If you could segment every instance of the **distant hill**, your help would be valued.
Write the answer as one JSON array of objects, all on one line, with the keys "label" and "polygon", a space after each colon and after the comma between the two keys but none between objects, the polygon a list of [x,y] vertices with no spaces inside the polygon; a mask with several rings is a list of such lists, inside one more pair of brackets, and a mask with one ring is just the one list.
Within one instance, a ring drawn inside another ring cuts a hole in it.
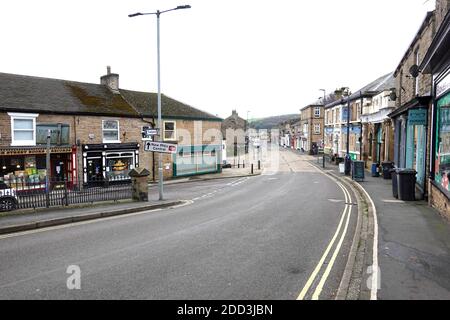
[{"label": "distant hill", "polygon": [[299,121],[300,115],[298,114],[290,114],[288,115],[283,115],[264,118],[259,119],[255,119],[249,120],[249,125],[251,128],[259,130],[260,129],[271,129],[278,126],[280,123],[289,120],[294,119],[298,119]]}]

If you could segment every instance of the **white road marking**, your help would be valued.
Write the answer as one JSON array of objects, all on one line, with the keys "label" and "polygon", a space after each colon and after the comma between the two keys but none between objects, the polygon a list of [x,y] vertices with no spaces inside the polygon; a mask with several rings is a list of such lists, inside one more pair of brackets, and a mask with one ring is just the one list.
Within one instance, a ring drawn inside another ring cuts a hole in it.
[{"label": "white road marking", "polygon": [[360,185],[365,194],[369,200],[371,205],[373,209],[374,227],[373,251],[372,277],[371,292],[371,300],[377,300],[378,286],[378,271],[380,271],[378,261],[378,226],[377,211],[374,203],[372,199],[365,189]]}]

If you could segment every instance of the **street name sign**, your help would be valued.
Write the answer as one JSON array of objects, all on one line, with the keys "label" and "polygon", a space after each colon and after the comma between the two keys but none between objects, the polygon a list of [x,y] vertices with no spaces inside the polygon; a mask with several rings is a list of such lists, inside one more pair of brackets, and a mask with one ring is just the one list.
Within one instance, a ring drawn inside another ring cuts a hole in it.
[{"label": "street name sign", "polygon": [[166,153],[173,154],[177,153],[177,146],[176,144],[172,144],[159,142],[147,141],[146,143],[145,141],[144,151],[151,152]]}]

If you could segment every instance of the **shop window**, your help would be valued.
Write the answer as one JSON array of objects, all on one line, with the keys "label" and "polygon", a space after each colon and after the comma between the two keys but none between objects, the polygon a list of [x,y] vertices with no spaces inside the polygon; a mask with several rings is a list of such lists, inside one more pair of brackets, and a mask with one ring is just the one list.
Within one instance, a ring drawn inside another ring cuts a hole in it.
[{"label": "shop window", "polygon": [[176,140],[176,123],[173,121],[164,121],[164,140],[172,141]]},{"label": "shop window", "polygon": [[124,152],[120,153],[116,152],[114,153],[106,154],[106,175],[109,181],[113,181],[122,180],[126,180],[130,179],[128,174],[135,166],[134,152]]},{"label": "shop window", "polygon": [[48,130],[51,130],[50,141],[51,145],[68,145],[70,136],[70,126],[66,124],[36,124],[36,144],[47,144],[47,138]]},{"label": "shop window", "polygon": [[11,135],[12,139],[11,142],[11,146],[32,146],[36,145],[36,119],[39,114],[31,114],[11,113],[7,113],[11,118]]},{"label": "shop window", "polygon": [[115,120],[103,120],[102,122],[103,136],[103,142],[105,143],[109,142],[110,143],[120,143],[119,136],[119,121]]},{"label": "shop window", "polygon": [[444,97],[440,98],[437,103],[437,111],[436,146],[435,163],[435,181],[446,191],[450,192],[450,182],[449,184],[450,176],[450,93],[447,93]]}]

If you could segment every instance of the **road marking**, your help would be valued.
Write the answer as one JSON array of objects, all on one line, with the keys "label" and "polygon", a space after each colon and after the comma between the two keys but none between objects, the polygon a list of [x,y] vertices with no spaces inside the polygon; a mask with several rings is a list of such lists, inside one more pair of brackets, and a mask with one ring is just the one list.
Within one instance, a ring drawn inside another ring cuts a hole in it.
[{"label": "road marking", "polygon": [[367,197],[368,198],[373,209],[374,228],[373,251],[372,277],[371,290],[371,300],[377,300],[378,286],[378,277],[379,277],[378,273],[379,269],[378,258],[378,225],[377,212],[376,207],[373,200],[364,188],[359,184]]},{"label": "road marking", "polygon": [[169,207],[163,209],[161,208],[150,210],[133,213],[102,218],[84,221],[67,224],[49,227],[20,232],[2,235],[0,235],[0,240],[27,235],[33,234],[62,229],[84,225],[101,222],[130,217],[161,211],[169,209],[173,209],[182,207],[194,203],[190,200],[184,200],[182,204],[177,205]]},{"label": "road marking", "polygon": [[[298,297],[297,300],[303,300],[321,269],[324,263],[326,258],[331,250],[340,232],[345,217],[350,206],[346,205],[342,213],[341,218],[336,231],[334,235],[324,253],[318,263],[313,272],[310,276]],[[344,190],[343,186],[339,182],[335,181],[339,187],[343,190],[346,202],[348,202],[347,194]]]},{"label": "road marking", "polygon": [[[324,285],[331,271],[332,267],[333,267],[337,256],[342,246],[342,244],[347,233],[348,228],[351,215],[352,207],[353,206],[348,206],[347,218],[345,226],[340,239],[336,247],[331,259],[328,264],[326,269],[322,276],[322,277],[319,283],[316,288],[312,297],[312,300],[319,300],[320,295],[322,291]],[[351,196],[345,186],[344,185],[344,190],[347,194],[350,201],[351,203]]]}]

